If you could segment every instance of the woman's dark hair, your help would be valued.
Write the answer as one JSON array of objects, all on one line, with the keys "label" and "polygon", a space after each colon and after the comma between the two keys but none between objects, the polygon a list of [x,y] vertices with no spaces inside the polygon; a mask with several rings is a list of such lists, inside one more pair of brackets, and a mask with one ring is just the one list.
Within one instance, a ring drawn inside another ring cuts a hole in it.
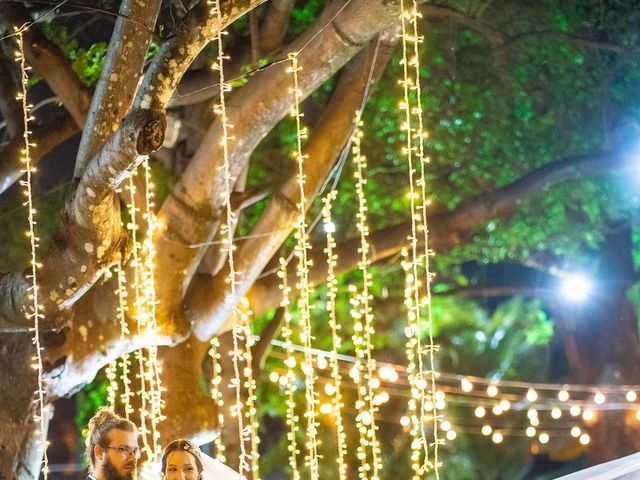
[{"label": "woman's dark hair", "polygon": [[191,442],[185,439],[177,439],[168,444],[163,451],[162,460],[162,473],[166,473],[168,455],[176,451],[184,451],[190,453],[195,458],[198,474],[201,474],[203,470],[203,466],[200,454],[200,449]]},{"label": "woman's dark hair", "polygon": [[110,431],[116,429],[136,433],[136,427],[134,423],[116,414],[107,408],[102,406],[90,420],[88,426],[86,440],[86,455],[90,462],[91,469],[95,466],[95,459],[94,446],[99,445],[104,447],[108,446],[108,436]]}]

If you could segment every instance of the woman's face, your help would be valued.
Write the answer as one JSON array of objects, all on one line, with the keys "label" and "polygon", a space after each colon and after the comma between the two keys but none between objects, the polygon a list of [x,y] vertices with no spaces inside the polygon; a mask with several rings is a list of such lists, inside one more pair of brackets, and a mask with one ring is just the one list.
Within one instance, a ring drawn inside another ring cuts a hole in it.
[{"label": "woman's face", "polygon": [[164,474],[166,480],[195,480],[199,478],[199,474],[194,456],[186,451],[177,450],[170,453],[167,458],[166,467]]}]

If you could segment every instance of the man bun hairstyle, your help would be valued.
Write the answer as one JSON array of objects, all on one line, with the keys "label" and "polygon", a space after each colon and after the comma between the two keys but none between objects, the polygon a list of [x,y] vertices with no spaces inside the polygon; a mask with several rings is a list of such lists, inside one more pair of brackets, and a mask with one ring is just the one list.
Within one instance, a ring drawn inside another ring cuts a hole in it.
[{"label": "man bun hairstyle", "polygon": [[134,423],[126,419],[115,413],[106,407],[101,407],[89,421],[86,433],[86,455],[89,460],[91,469],[95,466],[95,457],[94,448],[97,444],[103,447],[107,447],[109,442],[109,432],[114,429],[136,433],[136,427]]}]

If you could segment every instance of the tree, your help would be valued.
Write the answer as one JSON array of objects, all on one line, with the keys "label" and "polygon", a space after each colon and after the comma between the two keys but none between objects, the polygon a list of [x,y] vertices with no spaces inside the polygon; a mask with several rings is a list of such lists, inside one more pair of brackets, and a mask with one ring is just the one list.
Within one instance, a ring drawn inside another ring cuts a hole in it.
[{"label": "tree", "polygon": [[[292,102],[286,53],[299,51],[300,83],[311,133],[305,147],[308,203],[317,196],[352,135],[354,113],[380,82],[364,116],[372,166],[389,175],[370,174],[371,212],[376,228],[370,239],[376,262],[397,255],[411,230],[397,185],[404,174],[397,152],[398,120],[394,113],[394,51],[400,5],[387,0],[312,2],[246,0],[223,2],[221,23],[205,2],[123,2],[112,28],[95,29],[110,45],[101,49],[92,35],[78,34],[87,45],[74,44],[73,21],[29,23],[42,11],[38,5],[2,4],[0,23],[6,31],[30,23],[24,36],[27,61],[46,83],[32,86],[31,93],[52,91],[62,106],[33,128],[36,161],[82,129],[73,166],[42,165],[64,185],[64,204],[42,225],[52,231],[44,237],[39,282],[46,314],[42,327],[48,404],[92,381],[98,370],[122,354],[112,282],[103,276],[112,264],[129,260],[130,234],[125,227],[118,189],[146,154],[152,156],[156,182],[168,190],[156,212],[163,227],[155,236],[159,338],[128,338],[126,352],[157,343],[163,367],[167,420],[161,427],[170,437],[212,433],[216,429],[213,401],[197,387],[209,339],[230,329],[226,256],[219,242],[224,217],[222,165],[222,125],[209,108],[220,78],[208,68],[213,56],[206,48],[219,30],[230,26],[228,74],[236,87],[226,101],[235,140],[229,147],[230,174],[236,179],[233,207],[241,215],[236,243],[236,269],[242,273],[233,303],[246,296],[257,316],[277,307],[280,295],[276,276],[267,274],[295,224],[297,196],[295,176],[284,153],[290,151],[291,137],[285,118]],[[610,172],[629,171],[633,155],[625,140],[633,131],[638,73],[633,26],[638,14],[631,5],[602,6],[597,2],[514,4],[502,10],[488,1],[422,5],[428,37],[424,52],[425,105],[431,133],[433,210],[430,215],[430,245],[438,252],[443,285],[454,276],[461,261],[518,261],[549,269],[601,249],[609,255],[601,264],[618,282],[598,305],[598,320],[576,328],[564,311],[555,315],[577,380],[586,383],[638,383],[638,337],[635,311],[625,294],[637,280],[631,262],[631,222],[638,199],[623,208],[605,195],[620,184]],[[0,477],[35,478],[41,453],[37,448],[32,399],[37,380],[30,366],[33,351],[27,318],[28,282],[23,255],[6,255],[10,272],[0,277],[0,388],[10,394],[0,397]],[[19,86],[10,56],[13,38],[6,38],[7,53],[0,63],[0,110],[5,124],[0,185],[8,198],[20,176],[19,151],[22,145],[22,113],[13,98]],[[637,435],[603,422],[593,450],[595,461],[619,455],[637,442]],[[338,249],[342,273],[357,267],[356,238],[343,237]],[[341,224],[353,224],[348,181],[343,180],[338,210]],[[184,128],[177,146],[165,138],[165,129],[181,119]],[[324,282],[327,270],[318,259],[311,274],[314,285]],[[609,332],[609,350],[594,342],[603,327]],[[20,251],[19,240],[6,234],[6,251]],[[586,178],[605,174],[599,183]],[[236,20],[247,12],[250,21]]]}]

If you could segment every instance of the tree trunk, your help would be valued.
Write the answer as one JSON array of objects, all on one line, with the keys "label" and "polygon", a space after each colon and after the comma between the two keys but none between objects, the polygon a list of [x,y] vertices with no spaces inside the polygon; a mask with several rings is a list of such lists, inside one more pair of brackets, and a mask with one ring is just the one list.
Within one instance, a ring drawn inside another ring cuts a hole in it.
[{"label": "tree trunk", "polygon": [[[588,301],[581,307],[565,312],[560,328],[564,335],[565,350],[578,383],[594,385],[616,385],[631,384],[636,385],[640,383],[640,344],[636,311],[626,294],[636,279],[631,254],[631,234],[629,225],[619,228],[607,238],[600,253],[599,277],[594,280],[594,289]],[[634,410],[622,411],[599,411],[593,421],[585,425],[591,436],[591,443],[588,454],[590,464],[597,464],[635,452],[640,449],[640,433]],[[621,403],[626,402],[624,398],[615,399]]]},{"label": "tree trunk", "polygon": [[[40,424],[34,421],[34,415],[39,414],[38,407],[34,393],[37,388],[37,380],[36,371],[32,368],[34,348],[31,336],[27,334],[14,334],[0,337],[0,393],[0,462],[0,480],[36,480],[40,475],[42,455],[40,436],[38,432]],[[52,406],[47,406],[45,413],[45,424],[47,428],[53,412]]]}]

